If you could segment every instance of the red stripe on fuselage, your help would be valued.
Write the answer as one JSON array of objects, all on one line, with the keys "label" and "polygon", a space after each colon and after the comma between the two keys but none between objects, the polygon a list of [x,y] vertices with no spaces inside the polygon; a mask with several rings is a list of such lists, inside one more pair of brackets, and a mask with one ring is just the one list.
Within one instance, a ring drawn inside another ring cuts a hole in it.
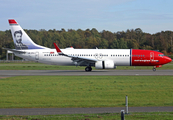
[{"label": "red stripe on fuselage", "polygon": [[162,56],[158,56],[162,54],[162,55],[164,54],[156,51],[150,50],[144,50],[132,49],[132,57],[131,55],[132,59],[131,57],[132,61],[132,66],[154,66],[161,65],[165,64],[169,62],[167,59],[169,57],[164,56],[160,57]]}]

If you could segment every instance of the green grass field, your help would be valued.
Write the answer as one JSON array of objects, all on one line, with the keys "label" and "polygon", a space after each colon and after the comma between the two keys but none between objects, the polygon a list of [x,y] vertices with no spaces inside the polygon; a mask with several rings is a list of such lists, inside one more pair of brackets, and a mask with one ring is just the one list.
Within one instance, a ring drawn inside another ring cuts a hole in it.
[{"label": "green grass field", "polygon": [[[0,119],[9,120],[121,120],[120,113],[105,113],[101,114],[80,114],[64,115],[50,115],[44,116],[40,115],[34,116],[0,116]],[[173,112],[152,112],[150,113],[132,113],[128,115],[125,115],[125,119],[128,120],[172,120],[173,116]]]},{"label": "green grass field", "polygon": [[173,106],[173,76],[72,76],[19,76],[17,77],[12,77],[8,78],[0,79],[0,108],[42,108],[57,107],[61,108],[80,107],[119,107],[125,106],[125,96],[128,95],[129,99],[129,107],[136,106]]},{"label": "green grass field", "polygon": [[[31,62],[22,62],[16,63],[11,62],[7,63],[0,63],[0,70],[84,70],[85,68],[86,67],[82,67],[78,66],[79,67],[73,66],[64,66],[48,65],[39,63]],[[112,69],[115,70],[137,70],[148,69],[152,70],[153,67],[151,66],[135,66],[137,67],[133,66],[117,66],[117,69]],[[158,70],[165,69],[173,69],[173,62],[170,63],[165,65],[164,64],[161,68],[157,68]],[[94,66],[93,69],[94,70],[95,70]]]},{"label": "green grass field", "polygon": [[[173,91],[172,87],[173,81],[173,76],[19,76],[17,77],[12,77],[8,78],[0,79],[0,108],[41,108],[58,107],[62,108],[75,107],[125,107],[125,96],[128,95],[129,99],[129,107],[138,106],[173,106]],[[83,120],[113,120],[120,119],[120,113],[105,113],[103,114],[77,114],[69,115],[33,116],[0,116],[0,119],[17,120],[33,120],[37,119],[44,120],[58,120],[74,120],[78,119]],[[0,70],[84,70],[85,67],[65,66],[56,66],[30,62],[25,63],[0,63]],[[131,120],[140,120],[138,119],[146,120],[150,119],[151,120],[172,120],[173,116],[173,112],[154,112],[149,113],[131,113],[130,115],[126,115],[124,119]],[[133,70],[152,69],[153,67],[118,66],[116,70],[124,70],[128,69]],[[173,69],[173,62],[156,69]]]}]

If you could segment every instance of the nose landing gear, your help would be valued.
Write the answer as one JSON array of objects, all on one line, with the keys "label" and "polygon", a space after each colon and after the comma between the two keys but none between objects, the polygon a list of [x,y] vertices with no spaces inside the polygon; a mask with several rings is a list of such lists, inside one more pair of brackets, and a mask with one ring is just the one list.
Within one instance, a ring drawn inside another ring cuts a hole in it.
[{"label": "nose landing gear", "polygon": [[154,73],[156,70],[156,68],[153,68]]},{"label": "nose landing gear", "polygon": [[85,69],[86,72],[92,71],[92,70],[91,66],[87,66]]},{"label": "nose landing gear", "polygon": [[161,65],[156,65],[155,67],[154,65],[153,71],[155,72],[157,70],[155,69],[163,66]]}]

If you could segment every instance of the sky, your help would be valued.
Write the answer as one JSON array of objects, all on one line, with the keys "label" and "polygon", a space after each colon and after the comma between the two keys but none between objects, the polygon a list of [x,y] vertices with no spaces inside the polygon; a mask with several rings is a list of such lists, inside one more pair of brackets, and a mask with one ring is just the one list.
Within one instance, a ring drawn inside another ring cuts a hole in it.
[{"label": "sky", "polygon": [[104,30],[110,31],[112,32],[125,31],[128,29],[132,29],[141,28],[143,32],[153,34],[159,32],[168,30],[173,31],[173,0],[0,0],[1,1],[0,8],[1,8],[0,13],[0,31],[4,31],[10,29],[8,22],[8,19],[14,19],[21,25],[23,29],[32,29],[38,30],[43,29],[48,30],[52,29],[61,30],[62,28],[66,30],[71,29],[77,30],[78,28],[83,30],[95,28],[100,32]]}]

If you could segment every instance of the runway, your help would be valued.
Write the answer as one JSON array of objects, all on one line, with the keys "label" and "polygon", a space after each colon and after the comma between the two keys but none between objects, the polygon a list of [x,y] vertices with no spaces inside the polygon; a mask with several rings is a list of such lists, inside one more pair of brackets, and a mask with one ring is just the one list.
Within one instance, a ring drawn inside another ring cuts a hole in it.
[{"label": "runway", "polygon": [[[120,113],[121,110],[125,110],[125,107],[112,107],[110,108],[20,108],[4,109],[0,109],[0,115],[50,115],[67,114],[85,114],[102,113]],[[129,109],[129,113],[134,112],[171,112],[173,111],[173,107],[130,107]]]},{"label": "runway", "polygon": [[86,72],[81,70],[0,70],[0,77],[3,78],[1,77],[23,76],[34,76],[39,75],[41,76],[46,75],[50,76],[54,75],[56,76],[60,75],[67,76],[67,75],[72,76],[76,76],[77,74],[77,76],[81,75],[82,76],[87,75],[85,76],[90,75],[96,75],[100,76],[105,75],[117,75],[115,76],[120,75],[145,75],[143,76],[148,75],[146,76],[153,75],[157,75],[155,76],[162,75],[171,75],[172,77],[173,73],[173,70],[158,70],[154,72],[155,71],[149,70],[94,70],[90,72]]}]

